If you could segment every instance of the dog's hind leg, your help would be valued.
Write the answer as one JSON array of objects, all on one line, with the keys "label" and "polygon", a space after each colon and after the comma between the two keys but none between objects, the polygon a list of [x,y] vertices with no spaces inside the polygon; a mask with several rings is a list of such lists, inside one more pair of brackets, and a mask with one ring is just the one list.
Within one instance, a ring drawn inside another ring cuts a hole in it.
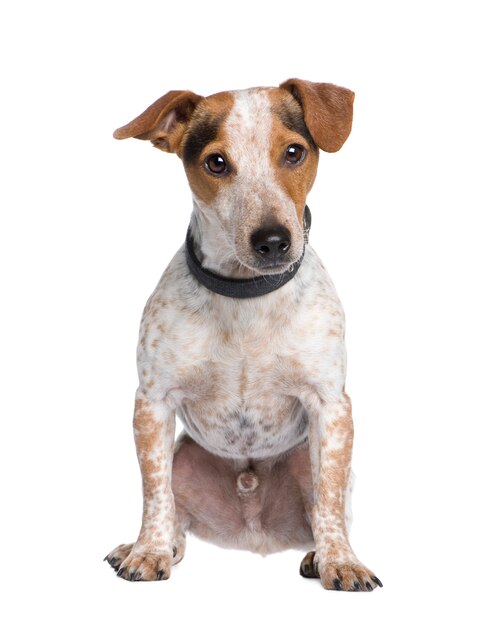
[{"label": "dog's hind leg", "polygon": [[242,512],[236,486],[235,461],[215,456],[200,446],[184,432],[177,440],[172,471],[172,487],[175,499],[175,506],[177,514],[177,542],[185,545],[185,534],[189,530],[199,537],[221,545],[226,544],[229,538],[238,535],[243,525]]},{"label": "dog's hind leg", "polygon": [[183,532],[189,530],[201,538],[222,546],[249,550],[262,554],[266,554],[294,547],[309,547],[314,545],[309,516],[313,500],[308,450],[305,445],[279,457],[261,460],[246,459],[238,460],[221,458],[204,449],[184,433],[177,442],[172,475],[172,485],[177,513]]}]

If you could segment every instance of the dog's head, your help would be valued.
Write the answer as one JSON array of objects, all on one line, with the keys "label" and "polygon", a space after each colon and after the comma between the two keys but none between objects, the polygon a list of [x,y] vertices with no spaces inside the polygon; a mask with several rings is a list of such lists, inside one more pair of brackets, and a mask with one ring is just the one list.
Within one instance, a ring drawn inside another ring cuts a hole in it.
[{"label": "dog's head", "polygon": [[257,88],[233,92],[223,92],[205,98],[188,91],[170,91],[131,122],[115,131],[114,138],[121,139],[132,137],[150,140],[158,149],[175,153],[182,159],[200,218],[214,231],[220,230],[231,254],[241,266],[263,273],[278,273],[299,259],[303,251],[303,215],[307,195],[315,181],[319,148],[330,153],[339,150],[349,135],[352,123],[353,91],[327,83],[315,83],[291,78],[277,88]]}]

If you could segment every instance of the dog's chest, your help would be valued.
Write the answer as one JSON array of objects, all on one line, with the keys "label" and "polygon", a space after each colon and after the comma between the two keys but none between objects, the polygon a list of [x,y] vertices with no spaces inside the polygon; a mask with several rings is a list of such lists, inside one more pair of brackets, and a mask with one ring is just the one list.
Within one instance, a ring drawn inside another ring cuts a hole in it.
[{"label": "dog's chest", "polygon": [[301,442],[306,437],[307,427],[306,414],[299,402],[292,394],[292,382],[300,363],[290,348],[286,346],[268,329],[263,328],[260,319],[241,329],[231,324],[224,332],[210,328],[210,336],[202,333],[197,351],[201,355],[197,362],[183,367],[184,373],[180,380],[183,396],[178,409],[179,415],[191,435],[200,445],[221,456],[234,457],[263,457],[278,454]]},{"label": "dog's chest", "polygon": [[240,301],[193,289],[183,257],[179,255],[166,273],[146,307],[142,323],[138,353],[140,387],[147,396],[169,400],[184,423],[189,434],[201,445],[217,455],[231,457],[267,457],[282,453],[304,440],[307,434],[307,414],[299,399],[304,393],[313,394],[328,388],[340,388],[344,382],[345,359],[343,338],[344,330],[343,313],[331,282],[313,251],[308,247],[303,264],[296,278],[276,292],[260,298]]}]

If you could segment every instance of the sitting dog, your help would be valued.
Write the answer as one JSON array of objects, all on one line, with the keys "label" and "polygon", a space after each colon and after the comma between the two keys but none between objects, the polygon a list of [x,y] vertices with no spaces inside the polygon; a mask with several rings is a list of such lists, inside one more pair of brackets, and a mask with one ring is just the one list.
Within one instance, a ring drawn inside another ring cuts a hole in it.
[{"label": "sitting dog", "polygon": [[[105,557],[120,577],[131,581],[168,579],[171,567],[184,557],[186,531],[223,546],[246,549],[263,554],[296,547],[310,550],[301,563],[300,575],[319,578],[326,589],[370,591],[382,582],[356,558],[348,539],[348,503],[353,433],[350,398],[345,391],[346,356],[344,341],[344,314],[330,277],[308,241],[310,213],[305,200],[315,180],[320,149],[329,153],[339,150],[351,131],[354,93],[332,84],[290,79],[276,88],[256,88],[201,97],[190,91],[170,91],[114,135],[118,140],[132,137],[151,141],[157,148],[180,156],[195,200],[185,244],[178,250],[146,305],[141,324],[138,357],[139,384],[134,411],[134,436],[142,477],[144,503],[142,525],[136,544],[121,545]],[[178,440],[174,442],[176,412],[186,428]]]}]

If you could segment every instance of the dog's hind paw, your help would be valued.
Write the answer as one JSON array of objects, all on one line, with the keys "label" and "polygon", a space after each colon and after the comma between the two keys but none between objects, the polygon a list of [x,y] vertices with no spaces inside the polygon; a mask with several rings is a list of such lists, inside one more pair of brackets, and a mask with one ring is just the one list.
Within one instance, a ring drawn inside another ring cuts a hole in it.
[{"label": "dog's hind paw", "polygon": [[319,578],[318,570],[315,560],[314,562],[315,552],[310,550],[305,556],[302,561],[300,565],[300,575],[306,578]]}]

